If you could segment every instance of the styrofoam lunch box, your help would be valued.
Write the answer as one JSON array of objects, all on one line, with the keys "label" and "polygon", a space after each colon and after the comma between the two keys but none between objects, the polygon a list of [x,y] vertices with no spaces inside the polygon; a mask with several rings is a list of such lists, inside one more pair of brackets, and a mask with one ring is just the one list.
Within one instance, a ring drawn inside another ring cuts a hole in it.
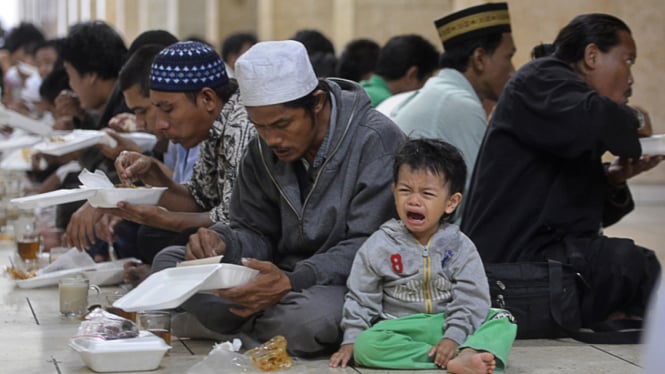
[{"label": "styrofoam lunch box", "polygon": [[91,369],[97,372],[112,372],[145,371],[154,370],[158,368],[164,355],[172,347],[165,343],[163,339],[147,331],[140,331],[139,336],[135,338],[108,340],[91,337],[77,337],[70,339],[69,346],[74,350],[78,352],[83,362]]},{"label": "styrofoam lunch box", "polygon": [[642,149],[642,155],[665,155],[665,134],[658,134],[648,137],[639,139]]}]

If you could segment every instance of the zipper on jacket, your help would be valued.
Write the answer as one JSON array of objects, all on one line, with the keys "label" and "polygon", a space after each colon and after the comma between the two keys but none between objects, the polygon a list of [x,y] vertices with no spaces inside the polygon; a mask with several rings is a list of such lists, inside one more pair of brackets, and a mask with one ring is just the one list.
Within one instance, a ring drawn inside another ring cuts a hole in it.
[{"label": "zipper on jacket", "polygon": [[359,96],[356,91],[350,117],[347,121],[346,126],[342,135],[335,148],[326,159],[320,168],[311,187],[309,192],[304,201],[302,207],[302,212],[298,212],[288,198],[279,184],[274,177],[271,170],[268,166],[263,153],[263,148],[260,139],[257,143],[262,162],[272,182],[276,187],[280,194],[297,217],[299,234],[301,241],[304,241],[304,214],[305,208],[319,180],[319,176],[324,169],[328,162],[338,150],[346,136],[352,122],[355,117],[355,111],[359,102]]},{"label": "zipper on jacket", "polygon": [[423,295],[425,306],[425,313],[433,314],[433,304],[431,288],[431,260],[429,254],[429,249],[431,242],[432,238],[431,237],[426,246],[424,246],[418,242],[422,249],[423,265]]}]

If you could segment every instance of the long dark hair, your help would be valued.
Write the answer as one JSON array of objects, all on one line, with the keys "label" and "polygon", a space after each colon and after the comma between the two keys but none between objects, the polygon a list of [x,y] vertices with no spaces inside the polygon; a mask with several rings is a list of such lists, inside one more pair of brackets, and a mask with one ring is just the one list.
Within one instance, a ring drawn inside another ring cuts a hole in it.
[{"label": "long dark hair", "polygon": [[621,20],[616,17],[605,14],[594,13],[577,16],[567,25],[560,31],[554,42],[555,51],[554,56],[566,62],[571,63],[581,60],[584,56],[584,51],[587,45],[594,44],[603,52],[607,52],[613,47],[620,43],[618,35],[619,31],[631,32],[628,26]]}]

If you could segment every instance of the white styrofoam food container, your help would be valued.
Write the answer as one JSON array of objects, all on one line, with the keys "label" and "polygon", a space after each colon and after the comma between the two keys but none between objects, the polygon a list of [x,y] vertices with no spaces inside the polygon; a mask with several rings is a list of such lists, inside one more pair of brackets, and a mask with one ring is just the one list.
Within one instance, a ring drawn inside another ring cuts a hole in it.
[{"label": "white styrofoam food container", "polygon": [[117,207],[117,203],[121,201],[125,201],[131,204],[140,205],[156,205],[167,187],[141,187],[131,188],[124,187],[120,188],[106,188],[96,189],[97,193],[95,195],[88,198],[89,203],[94,207],[99,208],[113,208]]},{"label": "white styrofoam food container", "polygon": [[652,135],[654,136],[639,139],[642,149],[642,155],[665,155],[665,134]]},{"label": "white styrofoam food container", "polygon": [[214,274],[207,279],[198,289],[200,291],[212,290],[239,286],[249,282],[251,280],[258,275],[259,271],[251,268],[239,265],[224,263],[216,270]]},{"label": "white styrofoam food container", "polygon": [[74,350],[78,352],[83,362],[91,369],[97,372],[117,372],[154,370],[158,368],[164,355],[171,347],[165,343],[162,339],[147,331],[141,331],[137,338],[109,340],[90,337],[77,337],[70,339],[69,346]]}]

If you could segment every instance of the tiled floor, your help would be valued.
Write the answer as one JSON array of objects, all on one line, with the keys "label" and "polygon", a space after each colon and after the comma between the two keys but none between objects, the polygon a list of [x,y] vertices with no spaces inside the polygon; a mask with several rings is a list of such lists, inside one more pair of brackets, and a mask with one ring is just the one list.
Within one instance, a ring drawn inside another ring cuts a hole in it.
[{"label": "tiled floor", "polygon": [[[57,291],[55,287],[39,289],[19,289],[6,277],[0,277],[0,369],[0,373],[90,373],[76,353],[68,347],[68,340],[76,331],[79,322],[62,320],[58,315]],[[520,374],[547,374],[584,373],[623,374],[640,373],[641,345],[627,345],[619,346],[582,344],[569,339],[557,340],[518,340],[512,350],[507,373]],[[665,186],[634,186],[634,192],[638,205],[635,211],[614,227],[607,230],[608,236],[622,236],[634,238],[639,244],[655,250],[661,260],[665,258]],[[190,368],[203,360],[211,349],[213,341],[174,340],[170,352],[162,361],[160,367],[155,373],[187,373]],[[406,371],[373,370],[362,368],[328,369],[326,357],[316,360],[295,360],[295,367],[288,372],[299,373],[402,373]],[[6,265],[13,246],[0,246],[0,265]],[[214,372],[239,372],[238,367],[226,370],[219,368]],[[442,371],[419,371],[419,373],[439,373]],[[114,288],[105,288],[102,293],[110,293]],[[256,369],[248,373],[257,373]]]}]

